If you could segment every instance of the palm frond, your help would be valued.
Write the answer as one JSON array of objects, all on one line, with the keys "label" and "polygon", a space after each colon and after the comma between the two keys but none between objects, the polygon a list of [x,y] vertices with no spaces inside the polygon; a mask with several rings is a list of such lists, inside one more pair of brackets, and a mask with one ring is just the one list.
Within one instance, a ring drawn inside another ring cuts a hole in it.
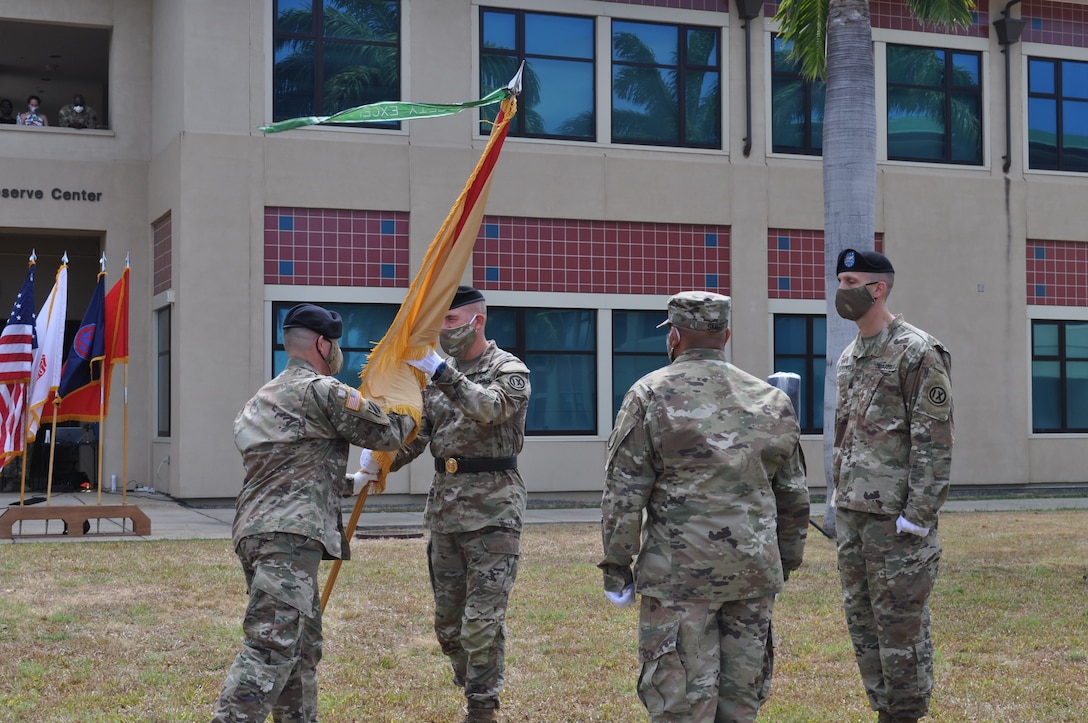
[{"label": "palm frond", "polygon": [[908,0],[908,8],[913,17],[922,22],[946,28],[955,27],[967,27],[974,21],[973,13],[976,7],[975,0]]},{"label": "palm frond", "polygon": [[779,25],[779,35],[788,47],[788,56],[791,62],[798,64],[802,76],[809,80],[824,79],[826,71],[826,47],[829,7],[829,0],[781,0],[774,19]]}]

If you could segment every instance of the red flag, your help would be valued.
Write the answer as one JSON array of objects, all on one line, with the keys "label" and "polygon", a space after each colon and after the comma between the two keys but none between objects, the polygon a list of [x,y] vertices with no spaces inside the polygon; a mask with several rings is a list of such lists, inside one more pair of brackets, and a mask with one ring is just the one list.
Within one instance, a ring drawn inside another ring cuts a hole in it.
[{"label": "red flag", "polygon": [[114,364],[128,362],[129,310],[129,283],[130,269],[127,264],[121,276],[110,290],[105,299],[106,335],[105,360],[111,371]]}]

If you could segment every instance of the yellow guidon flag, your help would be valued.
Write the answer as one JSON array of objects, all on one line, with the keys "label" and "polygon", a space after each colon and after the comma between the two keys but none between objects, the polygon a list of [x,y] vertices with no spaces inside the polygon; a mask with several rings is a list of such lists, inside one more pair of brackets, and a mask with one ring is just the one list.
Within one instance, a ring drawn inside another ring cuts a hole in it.
[{"label": "yellow guidon flag", "polygon": [[[428,382],[425,374],[405,363],[405,359],[420,359],[436,344],[443,320],[469,262],[484,213],[495,166],[516,109],[516,90],[520,80],[521,70],[507,88],[510,92],[503,100],[486,148],[462,191],[426,252],[424,259],[390,328],[371,352],[361,374],[360,391],[384,410],[411,415],[419,422],[421,406],[421,391]],[[376,493],[383,492],[391,460],[389,453],[374,450],[373,454],[381,469],[378,478],[372,485]]]},{"label": "yellow guidon flag", "polygon": [[[522,66],[508,85],[472,104],[447,104],[450,113],[492,102],[502,102],[484,152],[430,246],[390,328],[371,352],[360,374],[360,391],[385,411],[411,415],[419,426],[422,410],[422,390],[428,382],[426,375],[405,363],[406,359],[421,359],[436,344],[443,320],[469,262],[484,213],[494,170],[512,119],[517,110],[516,97],[521,89]],[[382,493],[392,459],[389,453],[374,451],[373,457],[381,467],[378,478],[360,492],[345,530],[348,540],[352,538],[369,492]],[[342,560],[335,560],[321,596],[321,606],[324,610]],[[265,129],[271,132],[285,128]]]}]

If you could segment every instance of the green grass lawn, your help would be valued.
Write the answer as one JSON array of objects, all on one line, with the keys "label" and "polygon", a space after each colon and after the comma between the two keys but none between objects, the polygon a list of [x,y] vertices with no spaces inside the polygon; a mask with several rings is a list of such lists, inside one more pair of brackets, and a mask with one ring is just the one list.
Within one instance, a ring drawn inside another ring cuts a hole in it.
[{"label": "green grass lawn", "polygon": [[[24,542],[0,546],[0,721],[208,721],[220,685],[241,641],[240,622],[246,600],[241,571],[228,541],[133,541],[84,543]],[[1009,513],[949,513],[941,519],[945,553],[933,608],[937,682],[931,721],[1088,721],[1088,511]],[[599,529],[593,525],[532,525],[523,533],[524,554],[509,613],[507,685],[502,702],[507,722],[641,721],[646,718],[634,691],[636,608],[615,609],[604,600],[595,563],[600,555]],[[320,669],[321,720],[414,723],[460,720],[462,701],[434,639],[422,539],[356,540],[353,560],[343,565],[325,615],[325,656]],[[866,703],[844,627],[833,545],[812,529],[804,564],[778,599],[775,622],[780,641],[774,690],[760,720],[841,723],[876,720]]]}]

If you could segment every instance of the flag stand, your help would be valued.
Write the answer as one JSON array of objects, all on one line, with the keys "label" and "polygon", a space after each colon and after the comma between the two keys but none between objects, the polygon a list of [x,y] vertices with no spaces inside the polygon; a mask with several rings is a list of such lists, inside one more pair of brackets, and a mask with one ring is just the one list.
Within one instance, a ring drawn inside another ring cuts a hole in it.
[{"label": "flag stand", "polygon": [[[52,498],[58,418],[71,419],[62,415],[60,406],[64,399],[52,394],[53,409],[50,434],[50,449],[45,500],[38,498],[25,505],[25,453],[19,505],[12,504],[0,514],[0,539],[10,539],[15,536],[15,524],[24,521],[44,521],[44,534],[25,533],[20,524],[18,537],[54,537],[63,536],[78,537],[90,534],[91,520],[95,521],[94,536],[112,536],[123,535],[146,536],[151,532],[150,518],[138,507],[128,504],[123,490],[121,505],[102,504],[102,484],[104,460],[104,431],[106,415],[105,379],[110,374],[113,363],[125,362],[123,469],[126,490],[128,473],[128,380],[127,347],[128,283],[129,265],[126,257],[126,266],[122,278],[108,294],[106,303],[116,293],[116,315],[101,325],[105,328],[113,321],[112,329],[124,329],[124,342],[118,342],[115,335],[108,353],[90,360],[102,364],[99,376],[97,413],[95,418],[73,417],[83,421],[96,421],[99,428],[95,469],[98,504],[52,505]],[[119,520],[120,530],[102,531],[100,524],[101,519]],[[63,522],[63,532],[50,534],[48,525],[51,520]],[[105,255],[101,260],[100,280],[105,274]]]},{"label": "flag stand", "polygon": [[84,530],[89,528],[90,520],[118,519],[131,521],[131,532],[123,522],[121,532],[96,533],[109,536],[122,535],[149,536],[151,532],[151,521],[144,512],[134,505],[97,505],[70,505],[56,506],[52,505],[10,506],[0,515],[0,539],[12,539],[15,535],[13,529],[16,522],[35,520],[46,521],[46,530],[51,519],[64,522],[64,531],[59,533],[46,533],[40,534],[20,533],[18,537],[53,537],[66,536],[73,537],[86,535]]}]

